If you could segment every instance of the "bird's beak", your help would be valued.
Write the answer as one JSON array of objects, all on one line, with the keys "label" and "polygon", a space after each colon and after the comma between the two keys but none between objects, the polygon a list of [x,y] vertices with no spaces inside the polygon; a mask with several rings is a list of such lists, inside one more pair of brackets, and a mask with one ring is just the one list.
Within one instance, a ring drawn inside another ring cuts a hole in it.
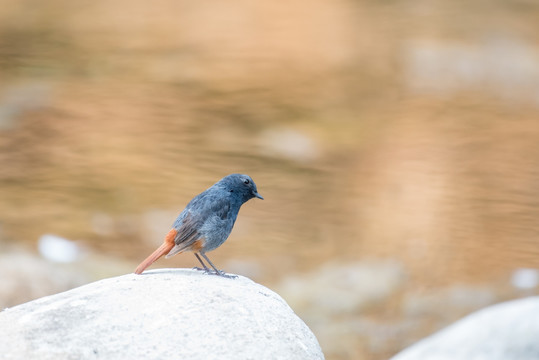
[{"label": "bird's beak", "polygon": [[258,192],[254,192],[253,195],[257,198],[262,199],[260,200],[264,200],[264,199]]}]

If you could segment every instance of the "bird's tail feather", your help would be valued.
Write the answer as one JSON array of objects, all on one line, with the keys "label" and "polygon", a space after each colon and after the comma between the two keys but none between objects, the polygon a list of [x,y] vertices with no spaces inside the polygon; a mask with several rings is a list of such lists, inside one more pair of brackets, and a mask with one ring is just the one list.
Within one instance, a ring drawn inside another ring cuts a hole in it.
[{"label": "bird's tail feather", "polygon": [[149,256],[145,260],[141,262],[135,270],[135,274],[140,274],[148,267],[158,259],[169,252],[173,248],[175,244],[174,239],[176,234],[176,230],[172,229],[166,237],[164,243]]}]

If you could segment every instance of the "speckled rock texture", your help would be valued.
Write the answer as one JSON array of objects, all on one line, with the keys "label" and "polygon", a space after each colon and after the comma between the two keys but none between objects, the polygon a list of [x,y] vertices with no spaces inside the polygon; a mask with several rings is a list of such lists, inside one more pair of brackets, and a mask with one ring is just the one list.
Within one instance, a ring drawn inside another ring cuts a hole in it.
[{"label": "speckled rock texture", "polygon": [[65,292],[41,298],[0,312],[0,351],[3,359],[255,359],[324,359],[317,338],[279,295],[245,277],[231,279],[210,275],[188,269],[161,269],[146,272],[142,275],[131,274],[99,281]]}]

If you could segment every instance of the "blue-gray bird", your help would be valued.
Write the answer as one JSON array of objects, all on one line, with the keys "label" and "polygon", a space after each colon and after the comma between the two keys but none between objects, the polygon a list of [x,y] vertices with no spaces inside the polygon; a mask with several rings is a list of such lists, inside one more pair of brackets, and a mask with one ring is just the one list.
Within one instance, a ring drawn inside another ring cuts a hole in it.
[{"label": "blue-gray bird", "polygon": [[[192,251],[201,264],[206,272],[228,277],[223,271],[217,269],[207,256],[206,252],[216,249],[226,241],[232,230],[241,206],[249,200],[255,197],[260,199],[264,199],[258,192],[256,184],[248,175],[238,174],[232,174],[225,177],[203,192],[192,199],[176,219],[172,228],[165,237],[164,243],[147,258],[136,268],[135,273],[140,274],[155,261],[166,254],[166,258],[187,251]],[[203,257],[215,271],[211,271],[201,258]]]}]

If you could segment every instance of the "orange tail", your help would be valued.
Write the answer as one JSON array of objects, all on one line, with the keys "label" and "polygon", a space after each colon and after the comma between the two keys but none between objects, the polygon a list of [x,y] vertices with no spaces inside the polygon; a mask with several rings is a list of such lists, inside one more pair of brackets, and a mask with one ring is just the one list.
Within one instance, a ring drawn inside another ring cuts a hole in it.
[{"label": "orange tail", "polygon": [[142,262],[138,266],[135,271],[135,274],[141,274],[144,270],[161,257],[169,252],[173,248],[175,244],[174,240],[177,232],[175,229],[172,229],[167,235],[163,244]]}]

